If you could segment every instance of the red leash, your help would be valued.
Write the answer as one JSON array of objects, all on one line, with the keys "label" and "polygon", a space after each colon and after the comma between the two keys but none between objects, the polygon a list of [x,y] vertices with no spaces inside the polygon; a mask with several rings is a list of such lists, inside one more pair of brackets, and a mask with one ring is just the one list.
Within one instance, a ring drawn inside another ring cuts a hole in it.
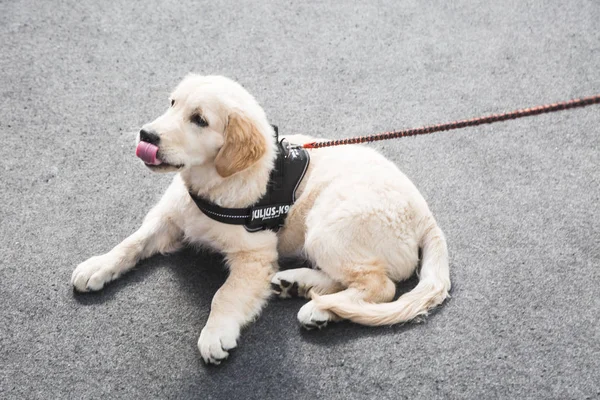
[{"label": "red leash", "polygon": [[350,138],[326,141],[306,143],[302,147],[311,149],[350,144],[355,144],[369,142],[434,133],[440,131],[445,131],[491,123],[524,117],[574,108],[588,106],[594,104],[600,103],[600,95],[596,95],[588,97],[570,100],[565,102],[557,103],[522,109],[500,114],[496,114],[465,120],[461,120],[443,124],[433,125],[412,129],[386,132],[378,134]]}]

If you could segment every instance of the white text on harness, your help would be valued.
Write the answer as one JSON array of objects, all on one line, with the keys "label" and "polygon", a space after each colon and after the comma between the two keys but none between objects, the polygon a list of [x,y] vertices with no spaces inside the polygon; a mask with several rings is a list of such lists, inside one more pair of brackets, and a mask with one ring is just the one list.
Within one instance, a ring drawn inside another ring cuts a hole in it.
[{"label": "white text on harness", "polygon": [[280,205],[278,206],[269,206],[267,207],[254,209],[252,212],[252,221],[259,220],[267,220],[275,218],[279,218],[279,217],[288,213],[291,205]]}]

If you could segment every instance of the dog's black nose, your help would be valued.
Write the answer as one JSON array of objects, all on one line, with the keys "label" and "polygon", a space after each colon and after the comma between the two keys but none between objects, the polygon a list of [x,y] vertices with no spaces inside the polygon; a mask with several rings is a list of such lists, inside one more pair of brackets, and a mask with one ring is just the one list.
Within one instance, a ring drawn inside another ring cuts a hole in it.
[{"label": "dog's black nose", "polygon": [[151,144],[158,145],[160,138],[158,134],[152,131],[146,130],[147,129],[143,129],[141,130],[140,131],[140,141],[146,142]]}]

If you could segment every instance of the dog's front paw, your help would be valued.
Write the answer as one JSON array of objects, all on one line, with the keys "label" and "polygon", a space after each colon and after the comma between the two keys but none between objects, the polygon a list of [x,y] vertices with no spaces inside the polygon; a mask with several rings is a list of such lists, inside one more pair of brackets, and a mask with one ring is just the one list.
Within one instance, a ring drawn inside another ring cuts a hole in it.
[{"label": "dog's front paw", "polygon": [[338,316],[328,311],[319,309],[314,301],[310,301],[302,307],[299,311],[297,316],[298,320],[305,329],[311,330],[316,328],[321,329],[328,325],[328,321],[339,321],[340,319]]},{"label": "dog's front paw", "polygon": [[115,262],[109,255],[93,256],[77,266],[72,275],[71,282],[75,290],[79,292],[83,292],[96,291],[102,289],[106,283],[118,278],[119,274],[115,267]]},{"label": "dog's front paw", "polygon": [[206,326],[202,331],[198,341],[198,348],[205,363],[218,365],[229,356],[229,351],[237,347],[237,340],[239,336],[239,328],[232,326],[228,327],[224,326],[220,327],[210,327]]}]

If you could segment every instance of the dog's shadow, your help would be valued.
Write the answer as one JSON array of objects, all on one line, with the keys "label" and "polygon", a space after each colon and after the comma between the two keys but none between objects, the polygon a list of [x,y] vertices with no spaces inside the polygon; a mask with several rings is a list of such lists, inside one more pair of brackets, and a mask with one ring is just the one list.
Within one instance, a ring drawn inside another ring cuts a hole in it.
[{"label": "dog's shadow", "polygon": [[[102,291],[87,293],[77,293],[73,296],[77,302],[83,305],[90,305],[101,304],[112,301],[118,292],[132,285],[142,284],[144,280],[162,268],[169,268],[179,287],[193,304],[203,304],[210,305],[215,292],[220,288],[227,278],[228,273],[222,255],[206,250],[188,247],[168,256],[155,256],[141,262],[131,271],[117,280],[108,284]],[[411,330],[420,325],[414,322],[392,326],[374,327],[368,327],[344,321],[337,323],[332,323],[322,330],[314,330],[308,331],[297,324],[297,328],[304,340],[314,344],[325,346],[342,341],[347,341],[355,338],[397,334]],[[289,324],[291,315],[295,316],[302,305],[309,301],[302,298],[287,299],[283,300],[272,297],[264,314],[274,314],[262,317],[274,322],[273,318],[285,320],[282,324]],[[416,274],[409,279],[397,285],[396,298],[413,289],[419,281]],[[308,266],[309,264],[301,260],[291,259],[281,259],[280,266],[282,270]],[[256,322],[255,326],[248,329],[260,329],[262,324],[260,320]],[[440,308],[432,310],[430,314],[440,313]],[[418,318],[416,322],[427,321]]]},{"label": "dog's shadow", "polygon": [[203,249],[198,250],[192,247],[187,247],[177,252],[166,256],[156,255],[138,263],[135,268],[116,280],[109,283],[101,290],[96,292],[82,293],[74,291],[74,298],[79,304],[86,305],[102,304],[112,301],[119,292],[133,285],[142,284],[147,278],[161,269],[166,268],[173,272],[172,276],[177,280],[178,286],[198,304],[210,304],[213,296],[226,279],[228,274],[224,264],[223,256],[219,254]]}]

